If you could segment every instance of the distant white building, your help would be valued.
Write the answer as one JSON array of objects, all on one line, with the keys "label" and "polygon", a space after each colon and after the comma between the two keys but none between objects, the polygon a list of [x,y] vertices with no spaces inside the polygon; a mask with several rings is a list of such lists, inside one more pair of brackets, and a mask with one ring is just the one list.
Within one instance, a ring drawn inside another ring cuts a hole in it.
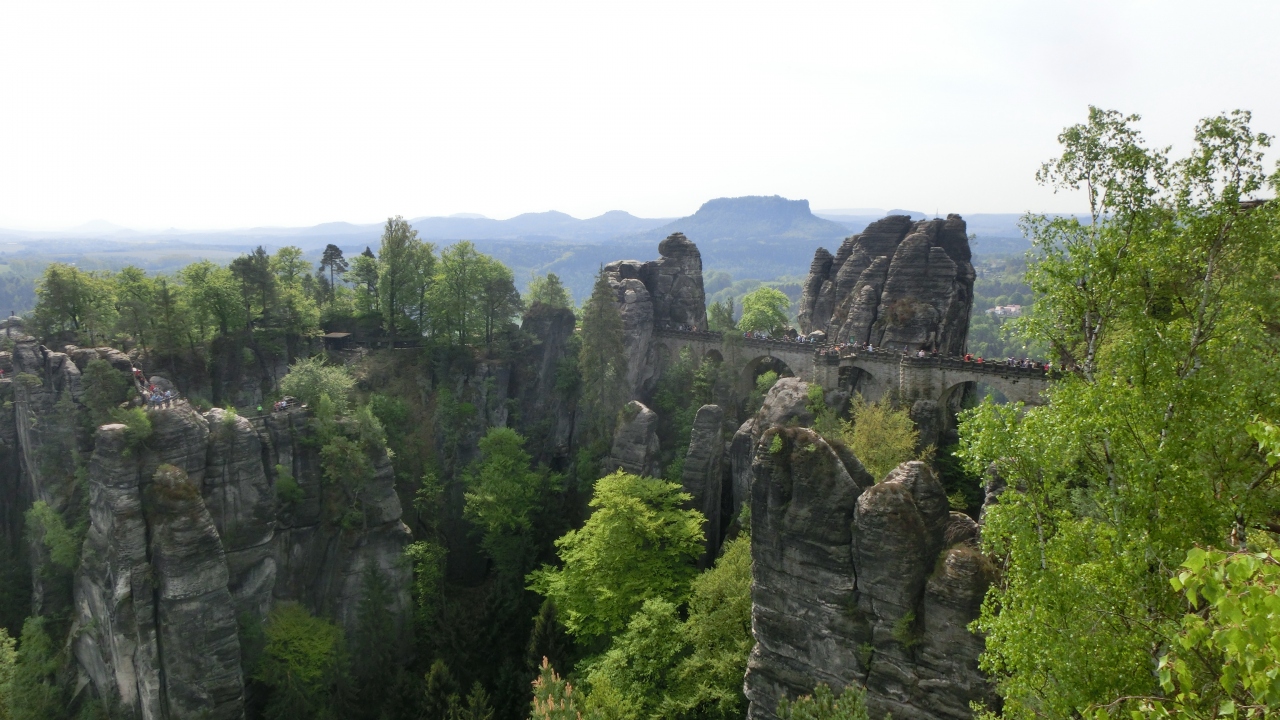
[{"label": "distant white building", "polygon": [[996,306],[985,311],[987,314],[1002,318],[1007,317],[1020,317],[1022,313],[1022,305],[1008,305],[1006,306]]}]

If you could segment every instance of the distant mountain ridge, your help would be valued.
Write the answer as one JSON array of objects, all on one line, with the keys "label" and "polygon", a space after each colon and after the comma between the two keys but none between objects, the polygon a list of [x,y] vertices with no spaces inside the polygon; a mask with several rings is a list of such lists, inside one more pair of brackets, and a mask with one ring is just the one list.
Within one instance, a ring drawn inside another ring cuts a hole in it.
[{"label": "distant mountain ridge", "polygon": [[647,238],[660,239],[674,232],[682,232],[694,242],[717,242],[726,240],[746,242],[763,240],[774,241],[788,239],[805,240],[841,238],[849,233],[848,228],[842,224],[817,217],[810,211],[809,200],[790,200],[776,195],[713,199],[706,202],[693,215],[678,219],[643,234]]}]

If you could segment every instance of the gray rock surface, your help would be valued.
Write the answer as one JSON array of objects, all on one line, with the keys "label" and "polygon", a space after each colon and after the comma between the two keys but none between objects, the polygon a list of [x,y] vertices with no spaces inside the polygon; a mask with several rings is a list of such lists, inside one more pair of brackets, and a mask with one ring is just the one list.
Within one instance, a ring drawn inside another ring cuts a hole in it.
[{"label": "gray rock surface", "polygon": [[[407,618],[411,577],[400,557],[410,535],[403,523],[390,460],[385,454],[375,460],[373,478],[359,489],[356,503],[363,510],[362,523],[346,529],[327,515],[318,448],[305,410],[297,409],[264,417],[258,430],[248,419],[216,409],[200,416],[184,400],[148,412],[154,433],[143,446],[125,447],[124,425],[104,425],[98,432],[90,465],[89,488],[90,523],[81,567],[74,580],[77,629],[72,633],[74,655],[98,697],[112,698],[140,717],[244,717],[237,616],[246,612],[262,618],[277,601],[296,601],[354,632],[366,569],[376,567],[389,580],[399,618]],[[288,502],[278,500],[274,483],[287,475],[296,481],[302,497]]]},{"label": "gray rock surface", "polygon": [[275,491],[263,468],[261,440],[248,420],[220,409],[213,409],[203,415],[210,429],[206,469],[201,494],[221,538],[229,570],[229,588],[238,614],[248,612],[264,618],[271,606],[276,574],[276,564],[272,544],[275,533],[277,501]]},{"label": "gray rock surface", "polygon": [[783,378],[778,380],[766,395],[760,410],[740,426],[732,439],[729,451],[733,484],[732,501],[735,515],[750,498],[750,486],[753,474],[752,467],[758,441],[763,433],[771,427],[779,427],[794,422],[800,425],[811,425],[815,417],[808,407],[808,394],[809,384],[797,378]]},{"label": "gray rock surface", "polygon": [[524,314],[521,327],[532,339],[514,370],[515,395],[518,409],[518,428],[530,441],[530,449],[539,455],[536,459],[548,463],[553,456],[567,457],[575,428],[574,415],[571,404],[556,387],[560,364],[569,355],[576,322],[573,310],[547,307],[538,303]]},{"label": "gray rock surface", "polygon": [[965,628],[977,615],[992,573],[990,563],[973,547],[977,530],[971,519],[949,511],[944,491],[925,463],[903,463],[877,485],[847,449],[831,445],[807,428],[772,427],[761,433],[755,454],[752,485],[753,627],[757,642],[749,660],[745,686],[752,720],[773,720],[778,699],[809,693],[818,681],[833,686],[864,685],[872,718],[886,714],[909,720],[968,719],[970,701],[994,702],[993,690],[976,667],[983,641]]},{"label": "gray rock surface", "polygon": [[621,421],[615,431],[610,453],[604,462],[603,472],[607,474],[620,469],[631,474],[655,477],[659,475],[658,463],[660,446],[657,434],[658,415],[639,401],[630,401],[622,411]]},{"label": "gray rock surface", "polygon": [[697,247],[681,233],[673,233],[659,244],[660,259],[646,262],[631,260],[616,261],[606,265],[603,270],[616,295],[624,325],[624,342],[627,349],[629,390],[633,397],[643,396],[650,390],[659,370],[652,348],[652,335],[655,328],[695,327],[704,331],[707,327],[701,256]]},{"label": "gray rock surface", "polygon": [[202,417],[178,407],[170,416],[157,419],[169,440],[180,444],[157,449],[126,446],[125,425],[106,425],[98,430],[89,476],[90,524],[74,589],[78,630],[72,632],[74,656],[99,696],[111,699],[136,716],[144,718],[190,717],[241,718],[244,714],[239,642],[234,608],[227,588],[228,572],[219,535],[199,493],[198,483],[178,463],[189,465],[194,455],[188,450],[208,433]]},{"label": "gray rock surface", "polygon": [[682,479],[683,491],[693,496],[688,506],[701,512],[706,519],[703,528],[706,539],[704,545],[705,550],[699,561],[699,568],[709,567],[718,555],[721,530],[721,503],[722,461],[724,450],[722,431],[725,411],[717,405],[703,405],[696,413],[693,424],[687,453],[684,461]]},{"label": "gray rock surface", "polygon": [[943,220],[924,220],[913,223],[908,216],[890,216],[869,225],[864,232],[846,239],[834,257],[822,247],[817,251],[801,299],[798,318],[802,331],[822,330],[838,341],[870,342],[895,348],[927,349],[950,355],[963,353],[972,303],[974,275],[964,220],[954,213]]}]

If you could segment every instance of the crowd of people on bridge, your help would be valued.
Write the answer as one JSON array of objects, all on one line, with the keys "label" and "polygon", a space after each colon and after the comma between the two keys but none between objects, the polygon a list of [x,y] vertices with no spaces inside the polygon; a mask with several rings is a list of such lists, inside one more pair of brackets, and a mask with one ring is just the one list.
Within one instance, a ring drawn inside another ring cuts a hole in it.
[{"label": "crowd of people on bridge", "polygon": [[1015,368],[1035,370],[1041,370],[1048,372],[1052,369],[1050,363],[1042,362],[1028,358],[1023,358],[1007,357],[1004,361],[988,359],[981,356],[976,356],[970,353],[966,353],[963,357],[964,362],[970,362],[989,365],[1002,365]]}]

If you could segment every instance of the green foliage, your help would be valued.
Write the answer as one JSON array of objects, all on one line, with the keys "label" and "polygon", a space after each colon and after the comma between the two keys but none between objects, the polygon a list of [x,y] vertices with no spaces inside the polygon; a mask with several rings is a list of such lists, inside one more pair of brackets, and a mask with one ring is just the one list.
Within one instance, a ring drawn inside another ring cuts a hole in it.
[{"label": "green foliage", "polygon": [[471,692],[467,696],[466,705],[454,716],[460,720],[492,720],[494,713],[488,693],[478,681],[473,684]]},{"label": "green foliage", "polygon": [[919,643],[915,628],[916,618],[914,611],[909,611],[894,622],[891,632],[893,639],[904,647],[908,649]]},{"label": "green foliage", "polygon": [[696,363],[689,348],[681,349],[676,361],[664,370],[658,380],[654,395],[654,408],[659,414],[658,433],[661,447],[666,449],[661,458],[665,466],[664,475],[667,480],[678,483],[682,481],[683,464],[687,454],[691,431],[698,410],[701,406],[712,402],[713,390],[720,375],[720,364],[710,360],[703,360],[700,364]]},{"label": "green foliage", "polygon": [[373,393],[369,398],[368,408],[387,432],[392,435],[399,436],[406,433],[409,420],[409,406],[403,399],[379,393]]},{"label": "green foliage", "polygon": [[384,328],[394,342],[397,336],[408,333],[418,337],[424,334],[430,324],[426,315],[426,301],[436,263],[433,244],[421,242],[416,231],[400,215],[387,220],[382,237],[377,268],[377,290]]},{"label": "green foliage", "polygon": [[555,273],[548,273],[547,275],[534,277],[530,283],[527,294],[528,304],[540,303],[545,306],[557,308],[573,309],[574,305],[569,292]]},{"label": "green foliage", "polygon": [[36,287],[37,302],[33,312],[35,326],[43,337],[65,332],[72,333],[78,339],[93,347],[107,332],[116,319],[112,284],[105,274],[98,272],[86,272],[74,266],[61,263],[51,263],[45,270]]},{"label": "green foliage", "polygon": [[751,552],[749,535],[743,534],[725,544],[722,554],[713,567],[693,580],[687,619],[684,624],[684,638],[690,649],[675,669],[673,690],[664,701],[666,716],[730,719],[741,717],[746,709],[746,700],[742,693],[742,682],[749,654],[755,642],[751,629]]},{"label": "green foliage", "polygon": [[283,465],[277,464],[275,468],[276,476],[274,487],[277,499],[287,505],[292,505],[302,500],[304,496],[304,492],[290,472]]},{"label": "green foliage", "polygon": [[905,409],[895,409],[886,402],[866,403],[860,395],[854,395],[851,421],[840,423],[840,436],[872,476],[878,482],[901,463],[917,458],[918,431]]},{"label": "green foliage", "polygon": [[1280,565],[1275,552],[1225,552],[1192,548],[1171,584],[1174,590],[1184,593],[1191,611],[1183,615],[1177,633],[1158,663],[1158,679],[1163,695],[1136,699],[1141,714],[1161,718],[1268,717],[1280,712],[1280,590]]},{"label": "green foliage", "polygon": [[792,302],[785,294],[771,287],[761,287],[742,298],[742,314],[736,325],[740,330],[751,332],[766,332],[772,334],[780,334],[789,322],[788,311]]},{"label": "green foliage", "polygon": [[524,449],[525,439],[511,428],[490,428],[479,444],[480,457],[465,475],[465,517],[477,525],[482,533],[481,546],[494,561],[498,573],[518,580],[527,572],[532,553],[538,550],[532,537],[534,522],[551,494],[559,490],[560,478],[545,471],[537,472],[530,469],[531,459]]},{"label": "green foliage", "polygon": [[334,434],[322,447],[320,453],[324,479],[330,492],[326,502],[326,516],[347,530],[363,524],[365,518],[363,490],[374,477],[375,469],[367,451],[357,442],[341,434]]},{"label": "green foliage", "polygon": [[146,409],[139,407],[115,408],[110,413],[112,422],[125,425],[124,436],[126,452],[133,452],[142,449],[153,435],[153,429],[150,417]]},{"label": "green foliage", "polygon": [[755,391],[763,397],[775,385],[779,378],[778,372],[772,370],[768,370],[757,377],[755,381]]},{"label": "green foliage", "polygon": [[1263,319],[1280,317],[1280,237],[1276,203],[1242,209],[1240,201],[1262,188],[1261,150],[1270,140],[1251,132],[1247,113],[1233,113],[1200,122],[1188,157],[1175,161],[1145,145],[1132,117],[1092,108],[1087,122],[1062,132],[1063,155],[1043,167],[1041,179],[1059,188],[1084,191],[1091,207],[1088,219],[1027,217],[1024,224],[1034,245],[1026,276],[1038,299],[1018,325],[1027,336],[1052,348],[1056,361],[1079,370],[1054,384],[1048,405],[1025,410],[988,403],[968,413],[961,426],[962,458],[975,475],[994,463],[1010,489],[985,516],[983,548],[1004,565],[985,602],[977,627],[987,636],[982,665],[997,684],[1006,717],[1066,718],[1093,706],[1117,716],[1136,711],[1153,690],[1152,668],[1181,635],[1186,605],[1168,590],[1167,579],[1193,546],[1247,548],[1269,545],[1279,496],[1274,469],[1248,428],[1250,418],[1280,418],[1278,338]]},{"label": "green foliage", "polygon": [[651,478],[634,476],[619,471],[598,480],[590,505],[595,510],[582,529],[570,531],[555,542],[563,568],[546,567],[530,575],[531,588],[554,601],[569,631],[585,642],[622,631],[631,615],[650,597],[675,602],[682,601],[688,592],[688,583],[694,572],[693,561],[702,553],[702,514],[680,507],[691,497],[678,485]]},{"label": "green foliage", "polygon": [[10,637],[6,629],[0,626],[0,720],[11,720],[12,715],[10,711],[12,692],[12,686],[17,658],[16,646],[14,638]]},{"label": "green foliage", "polygon": [[272,610],[265,627],[266,640],[254,679],[263,683],[272,691],[263,716],[273,720],[287,720],[330,717],[331,704],[336,677],[345,663],[342,632],[337,626],[323,619],[314,617],[297,603],[281,603]]},{"label": "green foliage", "polygon": [[738,325],[734,319],[735,312],[734,301],[732,297],[726,300],[713,302],[708,308],[708,319],[709,329],[714,332],[722,332],[736,330]]},{"label": "green foliage", "polygon": [[62,690],[58,685],[56,676],[63,659],[46,628],[46,618],[34,616],[25,621],[11,673],[11,678],[8,688],[8,711],[10,720],[55,720],[68,717],[67,707]]},{"label": "green foliage", "polygon": [[769,451],[771,455],[778,455],[782,453],[784,449],[784,444],[780,434],[775,434],[770,442]]},{"label": "green foliage", "polygon": [[315,407],[322,396],[328,397],[338,415],[344,415],[349,408],[350,394],[354,386],[354,380],[343,366],[327,365],[322,355],[309,358],[299,359],[291,365],[288,373],[280,382],[281,393],[298,398],[302,402]]},{"label": "green foliage", "polygon": [[526,654],[526,661],[529,667],[535,669],[550,663],[566,667],[573,649],[572,639],[568,636],[558,618],[554,602],[549,599],[544,599],[535,618]]},{"label": "green foliage", "polygon": [[582,702],[584,697],[581,693],[575,691],[574,686],[556,674],[551,664],[544,658],[541,665],[539,675],[533,683],[533,696],[530,720],[602,720],[597,713],[587,710]]},{"label": "green foliage", "polygon": [[425,690],[422,717],[428,720],[454,720],[461,709],[458,683],[445,661],[437,659],[431,665],[425,676]]},{"label": "green foliage", "polygon": [[79,566],[81,549],[85,527],[68,528],[62,516],[43,500],[37,500],[25,513],[26,526],[36,540],[43,544],[49,553],[50,560],[56,565],[68,571],[73,570]]},{"label": "green foliage", "polygon": [[1280,426],[1265,421],[1255,415],[1254,421],[1245,425],[1245,430],[1258,445],[1261,451],[1266,454],[1266,462],[1271,468],[1280,464]]},{"label": "green foliage", "polygon": [[865,691],[854,686],[847,687],[838,696],[824,683],[818,685],[812,696],[804,696],[793,702],[784,698],[779,704],[778,711],[779,720],[869,720],[869,715],[865,703]]},{"label": "green foliage", "polygon": [[618,412],[629,399],[630,389],[626,387],[628,373],[621,315],[617,307],[616,296],[602,270],[598,273],[592,293],[582,308],[581,336],[582,340],[578,366],[581,379],[581,394],[580,407],[585,408],[589,439],[611,437]]},{"label": "green foliage", "polygon": [[685,621],[674,603],[658,598],[648,600],[630,619],[624,632],[615,638],[609,649],[591,665],[586,679],[591,691],[585,706],[605,717],[646,718],[714,718],[724,720],[742,717],[747,707],[741,684],[754,640],[751,633],[751,563],[749,535],[742,535],[726,544],[724,553],[713,568],[693,579]]},{"label": "green foliage", "polygon": [[379,710],[389,698],[404,651],[401,629],[394,613],[396,601],[391,585],[376,564],[371,564],[365,569],[357,615],[357,624],[352,641],[353,656],[360,659],[352,665],[352,678],[356,688],[357,706],[362,709],[365,717],[378,720]]},{"label": "green foliage", "polygon": [[89,360],[82,375],[83,394],[81,400],[89,412],[89,421],[95,427],[109,422],[112,410],[128,398],[131,385],[129,378],[123,373],[113,368],[109,362],[101,359]]},{"label": "green foliage", "polygon": [[592,691],[589,706],[613,716],[635,718],[655,716],[666,690],[672,685],[672,675],[687,648],[683,635],[683,628],[674,603],[661,598],[649,598],[629,620],[624,631],[614,639],[609,649],[590,671],[586,680]]}]

